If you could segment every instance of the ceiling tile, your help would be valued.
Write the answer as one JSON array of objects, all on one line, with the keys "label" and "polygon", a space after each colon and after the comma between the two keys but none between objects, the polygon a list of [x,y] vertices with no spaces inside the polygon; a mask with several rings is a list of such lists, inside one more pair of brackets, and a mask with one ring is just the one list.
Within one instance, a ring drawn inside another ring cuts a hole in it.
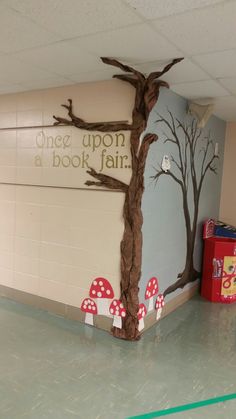
[{"label": "ceiling tile", "polygon": [[[169,83],[170,85],[180,83],[188,82],[193,81],[206,80],[210,77],[196,65],[192,63],[189,59],[185,59],[174,66],[172,70],[171,70],[161,78]],[[167,60],[160,65],[160,62],[155,62],[142,64],[136,66],[142,73],[148,74],[151,72],[159,70],[165,65],[167,64]]]},{"label": "ceiling tile", "polygon": [[228,96],[230,97],[219,98],[216,100],[214,110],[214,114],[220,118],[225,120],[228,121],[232,121],[236,122],[236,97],[234,96]]},{"label": "ceiling tile", "polygon": [[236,10],[236,2],[226,2],[209,8],[199,9],[183,14],[161,19],[156,21],[153,23],[158,31],[164,35],[176,45],[188,54],[191,55],[214,51],[218,51],[226,49],[236,48],[236,26],[235,22]]},{"label": "ceiling tile", "polygon": [[231,93],[236,95],[236,77],[231,77],[233,78],[223,78],[219,79],[220,83]]},{"label": "ceiling tile", "polygon": [[111,68],[106,68],[102,71],[89,71],[81,73],[70,75],[70,80],[71,80],[76,83],[90,82],[99,81],[110,80],[114,74],[118,74],[118,73],[122,74],[124,72],[114,69],[114,67],[109,67]]},{"label": "ceiling tile", "polygon": [[159,59],[170,59],[180,55],[180,51],[176,48],[160,35],[155,32],[148,24],[143,24],[119,29],[106,33],[102,33],[75,40],[71,40],[69,44],[77,46],[78,50],[82,48],[91,53],[97,56],[106,56],[115,57],[118,59],[123,60],[131,64],[139,62],[151,61]]},{"label": "ceiling tile", "polygon": [[74,82],[65,78],[55,75],[54,77],[50,77],[46,79],[31,81],[22,83],[22,85],[25,91],[28,90],[43,89],[57,87],[61,86],[72,85]]},{"label": "ceiling tile", "polygon": [[208,80],[204,81],[201,81],[189,83],[184,83],[170,86],[172,87],[170,88],[178,94],[184,97],[189,99],[200,98],[212,98],[220,96],[225,96],[229,95],[228,91],[223,88],[220,84],[213,80]]},{"label": "ceiling tile", "polygon": [[89,71],[90,70],[103,70],[104,65],[98,57],[99,56],[93,56],[82,49],[66,42],[60,42],[55,44],[35,49],[25,51],[13,56],[19,60],[49,71],[58,75],[66,76],[72,74]]},{"label": "ceiling tile", "polygon": [[1,7],[0,12],[0,51],[4,53],[10,53],[41,45],[48,44],[56,41],[60,38],[57,35],[53,34],[37,25],[29,20],[23,17],[15,11]]},{"label": "ceiling tile", "polygon": [[215,52],[215,53],[200,55],[193,57],[196,62],[205,70],[212,76],[217,78],[234,77],[236,69],[236,50],[226,50],[228,51]]},{"label": "ceiling tile", "polygon": [[154,19],[166,16],[168,16],[184,12],[190,10],[208,6],[225,1],[223,0],[180,0],[176,1],[170,0],[125,0],[128,4],[134,8],[140,15],[147,19]]},{"label": "ceiling tile", "polygon": [[125,4],[119,0],[68,0],[6,0],[6,4],[39,24],[43,27],[58,34],[63,38],[70,38],[112,29],[140,22],[141,18]]},{"label": "ceiling tile", "polygon": [[52,75],[48,72],[37,68],[32,65],[20,62],[11,56],[1,57],[0,64],[0,70],[1,84],[3,79],[7,81],[5,82],[16,84],[35,80],[46,79]]}]

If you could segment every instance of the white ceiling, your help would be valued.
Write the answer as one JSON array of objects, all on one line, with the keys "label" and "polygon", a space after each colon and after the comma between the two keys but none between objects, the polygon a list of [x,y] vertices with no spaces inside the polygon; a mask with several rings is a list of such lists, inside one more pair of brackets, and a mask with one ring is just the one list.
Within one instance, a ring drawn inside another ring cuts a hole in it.
[{"label": "white ceiling", "polygon": [[163,78],[168,81],[172,90],[189,99],[208,99],[215,102],[215,114],[225,120],[236,121],[236,0],[0,0],[0,94],[52,87],[82,82],[110,79],[116,70],[106,66],[99,60],[99,56],[111,56],[135,66],[145,73],[158,69],[172,59],[183,56],[185,60],[177,65]]}]

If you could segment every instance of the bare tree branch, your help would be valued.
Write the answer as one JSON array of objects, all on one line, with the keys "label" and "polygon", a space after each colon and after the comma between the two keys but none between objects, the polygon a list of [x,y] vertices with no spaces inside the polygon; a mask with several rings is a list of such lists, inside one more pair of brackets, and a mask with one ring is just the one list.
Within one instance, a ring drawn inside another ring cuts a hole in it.
[{"label": "bare tree branch", "polygon": [[113,78],[119,79],[119,80],[127,82],[133,86],[135,88],[137,87],[138,81],[137,77],[126,75],[113,75]]},{"label": "bare tree branch", "polygon": [[193,134],[192,132],[193,138],[193,150],[195,155],[196,149],[196,147],[198,143],[198,141],[202,134],[202,130],[197,126],[197,122],[194,118],[192,122],[193,128]]},{"label": "bare tree branch", "polygon": [[165,142],[170,142],[176,145],[178,150],[179,157],[180,163],[179,168],[180,166],[180,170],[182,177],[183,183],[187,182],[186,181],[186,172],[185,168],[184,157],[182,154],[181,146],[177,133],[177,128],[175,124],[175,121],[171,112],[168,109],[168,112],[170,116],[171,122],[169,121],[161,115],[159,114],[157,115],[161,118],[155,121],[158,122],[164,122],[170,131],[171,135],[172,133],[173,138],[166,137]]},{"label": "bare tree branch", "polygon": [[156,174],[150,177],[155,181],[157,181],[160,177],[160,176],[164,175],[169,176],[183,188],[183,181],[173,174],[173,172],[169,171],[166,172],[161,169],[159,172],[155,167],[156,173]]},{"label": "bare tree branch", "polygon": [[145,80],[145,76],[142,73],[135,69],[129,66],[122,63],[115,59],[107,57],[101,57],[101,60],[106,64],[119,68],[125,72],[132,73],[140,80]]},{"label": "bare tree branch", "polygon": [[184,140],[185,138],[184,145],[184,154],[183,158],[184,172],[184,177],[186,185],[187,190],[188,188],[188,173],[187,175],[188,164],[187,166],[188,160],[187,154],[188,152],[188,140],[185,134]]},{"label": "bare tree branch", "polygon": [[210,132],[207,137],[203,138],[207,140],[207,142],[205,148],[203,148],[204,152],[204,153],[202,164],[201,171],[201,175],[202,177],[205,170],[205,165],[206,159],[208,155],[208,151],[211,144],[213,147],[213,142],[210,138]]},{"label": "bare tree branch", "polygon": [[180,172],[182,176],[183,172],[182,174],[182,168],[181,167],[177,161],[173,156],[171,156],[171,160],[175,165],[178,169]]},{"label": "bare tree branch", "polygon": [[153,72],[149,75],[147,80],[149,81],[153,81],[153,80],[158,78],[160,77],[171,69],[172,66],[183,60],[183,58],[179,58],[172,60],[172,62],[165,66],[163,70],[161,71]]},{"label": "bare tree branch", "polygon": [[176,119],[178,123],[178,127],[182,130],[188,142],[190,155],[190,168],[193,186],[194,199],[197,199],[198,188],[197,181],[197,177],[195,163],[194,143],[195,134],[194,125],[192,124],[190,128],[190,133],[187,127],[178,119]]},{"label": "bare tree branch", "polygon": [[56,121],[53,125],[58,125],[63,124],[70,125],[74,126],[78,128],[92,131],[111,132],[124,131],[131,130],[137,128],[134,125],[125,123],[113,122],[87,122],[80,118],[75,116],[73,112],[72,100],[68,98],[68,105],[64,104],[60,106],[64,107],[68,112],[68,116],[71,118],[69,119],[53,116],[53,117]]},{"label": "bare tree branch", "polygon": [[87,181],[84,183],[88,186],[95,186],[104,187],[109,189],[116,190],[124,192],[126,192],[128,188],[128,185],[112,177],[97,172],[92,168],[90,168],[87,172],[88,174],[98,180],[98,182],[92,181]]},{"label": "bare tree branch", "polygon": [[219,159],[219,157],[215,155],[213,155],[205,167],[205,168],[201,177],[199,185],[199,194],[200,194],[202,187],[204,179],[206,175],[209,170],[216,174],[217,173],[217,169],[215,165],[213,165],[214,162]]}]

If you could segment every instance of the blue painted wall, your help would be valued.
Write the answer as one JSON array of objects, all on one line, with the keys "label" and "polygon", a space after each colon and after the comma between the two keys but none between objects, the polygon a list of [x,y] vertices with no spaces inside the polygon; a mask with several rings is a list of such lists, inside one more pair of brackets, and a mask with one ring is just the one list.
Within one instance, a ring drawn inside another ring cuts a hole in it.
[{"label": "blue painted wall", "polygon": [[[142,273],[140,284],[140,302],[145,302],[144,294],[147,282],[152,276],[157,276],[159,283],[159,289],[161,293],[170,285],[176,281],[178,273],[182,271],[185,265],[186,247],[186,240],[185,223],[182,204],[182,196],[180,186],[168,176],[162,175],[155,186],[151,178],[155,173],[154,167],[158,167],[164,154],[171,155],[178,159],[177,150],[174,144],[164,143],[163,131],[167,131],[163,123],[155,124],[159,113],[166,118],[168,117],[168,109],[178,118],[182,121],[191,121],[191,117],[186,114],[187,104],[186,100],[167,89],[162,89],[157,103],[150,116],[147,132],[154,132],[158,134],[159,140],[151,146],[147,161],[145,175],[145,189],[142,206],[144,219],[143,230],[143,250]],[[225,129],[226,125],[224,121],[212,116],[204,129],[203,133],[208,134],[210,129],[212,141],[219,143],[219,159],[217,163],[218,171],[217,175],[211,172],[207,174],[203,185],[199,208],[199,220],[195,251],[195,262],[196,268],[200,269],[202,252],[202,221],[209,217],[218,218],[219,210],[224,148]],[[183,290],[178,290],[166,297],[167,301],[179,294]],[[198,168],[202,158],[199,154],[200,144],[196,154]],[[192,194],[190,188],[189,195],[190,207],[192,202]],[[171,170],[177,174],[172,163]]]}]

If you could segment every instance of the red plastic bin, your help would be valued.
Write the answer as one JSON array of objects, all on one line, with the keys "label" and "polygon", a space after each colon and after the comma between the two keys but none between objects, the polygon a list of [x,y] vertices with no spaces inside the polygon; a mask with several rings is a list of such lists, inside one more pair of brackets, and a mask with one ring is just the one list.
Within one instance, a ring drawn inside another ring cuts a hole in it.
[{"label": "red plastic bin", "polygon": [[236,240],[228,238],[217,237],[213,236],[205,239],[203,265],[203,272],[201,288],[201,296],[213,302],[232,303],[236,301]]}]

